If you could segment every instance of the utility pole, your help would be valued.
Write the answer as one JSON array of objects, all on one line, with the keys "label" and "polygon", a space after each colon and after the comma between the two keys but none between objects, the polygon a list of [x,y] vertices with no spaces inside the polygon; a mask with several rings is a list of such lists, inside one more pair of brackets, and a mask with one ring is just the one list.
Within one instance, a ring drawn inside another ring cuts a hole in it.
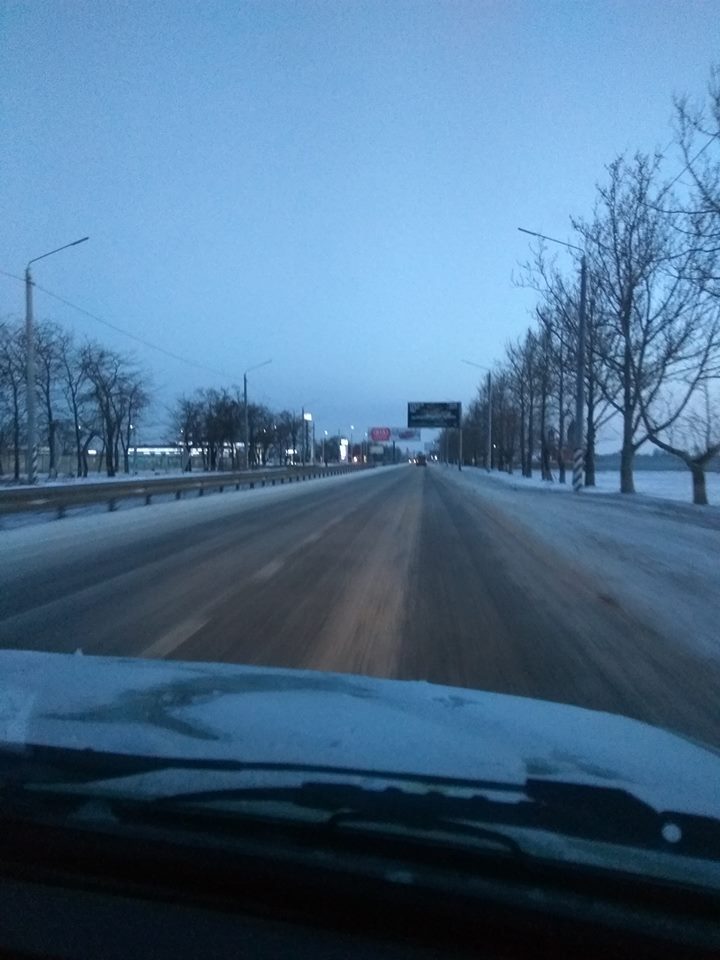
[{"label": "utility pole", "polygon": [[244,372],[243,377],[244,416],[245,450],[245,463],[246,469],[250,469],[249,454],[250,450],[249,439],[249,425],[248,402],[247,374],[268,365],[273,362],[271,358],[265,361],[249,368]]},{"label": "utility pole", "polygon": [[245,467],[247,471],[249,468],[249,427],[248,404],[247,375],[246,371],[243,376],[244,402],[244,429],[245,451]]},{"label": "utility pole", "polygon": [[36,386],[35,363],[35,345],[33,311],[32,282],[29,264],[25,273],[26,301],[26,389],[27,427],[26,471],[28,484],[34,484],[37,477],[38,455],[36,440]]},{"label": "utility pole", "polygon": [[33,284],[30,269],[31,264],[68,248],[87,241],[89,237],[84,237],[30,260],[27,265],[25,272],[26,304],[26,387],[27,433],[26,468],[28,484],[34,484],[37,478],[38,455],[36,437],[36,395],[35,348],[32,288]]},{"label": "utility pole", "polygon": [[491,372],[488,370],[487,379],[487,450],[486,454],[487,470],[489,473],[492,468],[492,385]]},{"label": "utility pole", "polygon": [[587,268],[585,251],[578,246],[523,228],[517,228],[522,232],[559,245],[564,246],[581,254],[580,293],[580,301],[578,315],[577,353],[576,374],[577,379],[576,394],[575,429],[573,463],[573,491],[577,493],[581,492],[583,485],[584,463],[584,395],[585,353],[586,304],[587,290]]},{"label": "utility pole", "polygon": [[306,439],[307,423],[305,419],[305,412],[304,405],[301,409],[302,435],[302,445],[301,464],[305,467],[306,455]]},{"label": "utility pole", "polygon": [[581,278],[580,301],[578,322],[577,369],[576,373],[577,381],[575,427],[575,446],[573,460],[573,491],[577,493],[581,491],[583,484],[584,462],[584,402],[585,346],[587,275],[586,257],[584,253],[581,262]]},{"label": "utility pole", "polygon": [[492,386],[491,371],[485,366],[465,359],[461,361],[468,365],[487,371],[487,419],[486,423],[487,429],[485,461],[486,459],[486,470],[490,473],[492,465]]}]

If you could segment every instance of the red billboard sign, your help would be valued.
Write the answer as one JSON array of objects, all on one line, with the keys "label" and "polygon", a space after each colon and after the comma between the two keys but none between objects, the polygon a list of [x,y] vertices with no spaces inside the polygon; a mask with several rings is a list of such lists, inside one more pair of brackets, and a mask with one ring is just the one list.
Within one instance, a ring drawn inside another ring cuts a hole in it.
[{"label": "red billboard sign", "polygon": [[420,440],[421,436],[420,430],[415,428],[397,427],[371,427],[368,432],[371,440],[376,443],[385,443],[393,441],[411,441]]}]

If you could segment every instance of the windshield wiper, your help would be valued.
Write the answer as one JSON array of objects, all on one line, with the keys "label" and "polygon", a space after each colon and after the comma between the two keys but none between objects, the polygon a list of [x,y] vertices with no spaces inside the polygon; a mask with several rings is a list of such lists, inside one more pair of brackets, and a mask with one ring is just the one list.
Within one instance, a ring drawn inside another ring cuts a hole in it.
[{"label": "windshield wiper", "polygon": [[564,782],[528,779],[523,786],[510,788],[505,784],[502,800],[495,797],[495,790],[476,784],[476,792],[458,791],[449,784],[446,789],[431,788],[421,793],[398,785],[377,789],[340,783],[308,782],[292,787],[257,787],[187,792],[151,801],[152,808],[162,810],[210,807],[231,809],[234,803],[250,802],[259,808],[264,804],[284,803],[326,812],[328,825],[362,820],[400,825],[430,832],[450,825],[454,832],[477,833],[485,825],[534,829],[601,842],[720,860],[720,821],[710,817],[668,812],[660,813],[624,790]]},{"label": "windshield wiper", "polygon": [[[660,812],[623,789],[529,777],[524,783],[505,783],[302,764],[250,763],[222,760],[149,757],[36,747],[0,753],[0,794],[6,802],[22,796],[25,801],[55,794],[66,806],[102,796],[114,805],[117,800],[153,815],[176,811],[201,815],[204,809],[238,814],[238,805],[243,803],[244,815],[266,816],[273,804],[320,812],[328,825],[363,821],[429,831],[452,827],[453,832],[495,830],[504,827],[542,830],[558,835],[720,861],[720,821],[712,817],[668,811]],[[133,778],[181,772],[188,777],[184,788],[161,789],[145,797],[134,794]],[[211,783],[215,775],[223,775],[223,787],[204,789],[204,774]],[[267,786],[251,782],[259,776],[276,781]],[[242,781],[238,787],[233,786],[235,775]]]}]

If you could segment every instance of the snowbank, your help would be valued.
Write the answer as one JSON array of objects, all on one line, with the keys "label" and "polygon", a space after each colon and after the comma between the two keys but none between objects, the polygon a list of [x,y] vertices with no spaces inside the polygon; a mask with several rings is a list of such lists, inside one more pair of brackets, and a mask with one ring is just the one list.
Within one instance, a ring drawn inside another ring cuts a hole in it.
[{"label": "snowbank", "polygon": [[[549,563],[555,550],[604,583],[609,598],[631,610],[661,633],[700,656],[720,659],[720,507],[700,507],[642,496],[629,497],[618,494],[585,491],[579,495],[561,495],[562,485],[488,473],[471,467],[462,471],[446,469],[443,476],[467,489],[468,493],[481,499],[483,510],[496,510],[523,527],[549,548]],[[655,485],[660,490],[666,474]]]},{"label": "snowbank", "polygon": [[[692,489],[691,476],[689,470],[667,471],[640,470],[635,472],[634,477],[636,492],[640,496],[667,499],[677,502],[692,503]],[[568,470],[565,484],[559,484],[557,470],[553,470],[553,482],[543,481],[536,470],[532,478],[525,478],[518,472],[511,475],[493,470],[489,477],[500,482],[509,483],[519,488],[540,488],[563,493],[572,492],[572,473]],[[620,482],[618,470],[596,472],[596,487],[583,489],[583,495],[590,495],[600,493],[619,493]],[[720,473],[708,471],[706,475],[708,500],[713,504],[720,504]]]}]

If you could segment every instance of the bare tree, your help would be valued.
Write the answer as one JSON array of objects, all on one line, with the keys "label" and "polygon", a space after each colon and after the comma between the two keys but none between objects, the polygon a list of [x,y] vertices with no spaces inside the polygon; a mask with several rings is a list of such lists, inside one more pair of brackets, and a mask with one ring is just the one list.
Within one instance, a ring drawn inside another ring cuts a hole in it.
[{"label": "bare tree", "polygon": [[123,383],[116,411],[120,411],[120,428],[118,433],[122,450],[124,471],[127,475],[130,471],[129,456],[131,446],[136,442],[138,425],[138,421],[150,402],[150,395],[147,388],[146,378],[134,370],[128,374]]},{"label": "bare tree", "polygon": [[57,342],[60,387],[72,424],[76,461],[76,472],[78,477],[88,477],[88,451],[91,443],[101,432],[97,408],[94,399],[92,386],[82,356],[70,334],[64,332]]},{"label": "bare tree", "polygon": [[13,448],[13,474],[15,481],[19,481],[21,471],[20,458],[22,433],[25,404],[26,362],[25,335],[23,327],[19,324],[5,321],[0,327],[0,391],[2,391]]},{"label": "bare tree", "polygon": [[58,325],[45,320],[35,326],[36,342],[36,382],[46,434],[49,453],[49,475],[52,479],[57,473],[57,442],[58,420],[56,415],[58,402],[62,397],[63,356],[70,338]]},{"label": "bare tree", "polygon": [[648,433],[652,442],[661,449],[681,459],[691,472],[693,503],[699,505],[708,505],[705,470],[709,464],[720,452],[720,393],[717,379],[712,383],[704,380],[691,402],[680,413],[676,404],[664,411],[664,422],[659,424],[644,411]]},{"label": "bare tree", "polygon": [[293,461],[295,454],[288,454],[289,450],[293,451],[297,449],[298,439],[302,424],[301,419],[295,414],[287,410],[282,410],[275,418],[275,435],[281,461],[286,464]]},{"label": "bare tree", "polygon": [[193,398],[180,397],[170,412],[173,442],[177,442],[182,451],[183,470],[188,472],[192,471],[192,451],[202,447],[203,439],[203,413],[202,404],[197,396]]},{"label": "bare tree", "polygon": [[80,360],[90,387],[90,393],[97,407],[104,450],[106,472],[110,478],[118,473],[123,424],[129,424],[130,397],[135,389],[132,385],[136,383],[141,391],[140,376],[133,362],[124,355],[93,343],[88,343],[80,351]]},{"label": "bare tree", "polygon": [[527,449],[526,443],[528,428],[527,406],[528,388],[528,370],[524,352],[524,346],[522,340],[506,346],[509,371],[508,383],[514,397],[517,412],[518,436],[521,472],[523,476],[528,476]]},{"label": "bare tree", "polygon": [[[716,254],[720,245],[720,64],[711,68],[708,103],[692,104],[687,96],[676,101],[676,134],[685,164],[684,169],[691,182],[690,199],[681,207],[687,218],[681,229],[693,242],[697,248],[707,254]],[[713,258],[715,269],[708,269],[708,261],[701,257],[695,278],[712,296],[720,297],[720,273],[717,269],[717,260]]]},{"label": "bare tree", "polygon": [[663,189],[658,182],[659,159],[637,154],[631,162],[620,156],[608,168],[608,184],[600,186],[593,221],[573,221],[585,244],[603,321],[603,339],[596,347],[600,352],[605,374],[601,386],[607,400],[622,417],[621,493],[634,493],[633,464],[635,452],[648,438],[643,419],[641,400],[648,406],[655,402],[667,385],[699,362],[703,351],[697,340],[697,288],[689,280],[693,251],[679,244],[666,208],[662,204]]},{"label": "bare tree", "polygon": [[[539,309],[550,332],[550,346],[554,359],[555,398],[558,420],[556,443],[556,455],[560,481],[565,482],[565,449],[570,440],[569,431],[574,428],[572,402],[576,387],[578,323],[580,303],[579,272],[576,268],[567,278],[558,270],[556,258],[548,258],[544,242],[540,242],[534,250],[532,260],[522,264],[518,285],[535,290],[541,298]],[[595,449],[598,432],[614,414],[607,397],[619,388],[616,380],[608,380],[603,359],[604,329],[605,318],[601,309],[601,299],[592,272],[588,270],[588,295],[586,305],[586,354],[584,360],[587,421],[585,429],[585,486],[595,486]]]}]

